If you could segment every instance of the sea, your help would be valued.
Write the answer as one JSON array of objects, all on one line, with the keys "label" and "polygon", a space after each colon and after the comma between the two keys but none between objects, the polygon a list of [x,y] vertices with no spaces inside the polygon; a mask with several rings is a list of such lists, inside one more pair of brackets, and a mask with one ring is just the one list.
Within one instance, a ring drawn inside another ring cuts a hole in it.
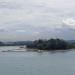
[{"label": "sea", "polygon": [[[34,52],[30,51],[31,52],[26,52],[26,50],[26,49],[23,49],[22,49],[18,46],[1,46],[0,49],[0,75],[75,75],[75,50],[70,50],[64,51],[66,50],[61,51],[57,51],[45,52],[40,52],[42,53],[38,52]],[[22,50],[20,53],[20,51],[8,51],[10,50]],[[25,50],[24,52],[23,50]]]}]

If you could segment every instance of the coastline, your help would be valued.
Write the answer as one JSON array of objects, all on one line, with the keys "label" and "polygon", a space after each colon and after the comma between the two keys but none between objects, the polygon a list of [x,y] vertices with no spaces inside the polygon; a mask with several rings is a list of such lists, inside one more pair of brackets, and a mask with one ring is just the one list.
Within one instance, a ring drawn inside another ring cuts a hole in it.
[{"label": "coastline", "polygon": [[71,49],[61,50],[45,50],[33,49],[25,48],[27,49],[20,49],[8,50],[4,50],[0,52],[35,52],[39,53],[48,52],[65,52],[70,51],[74,51],[75,49]]}]

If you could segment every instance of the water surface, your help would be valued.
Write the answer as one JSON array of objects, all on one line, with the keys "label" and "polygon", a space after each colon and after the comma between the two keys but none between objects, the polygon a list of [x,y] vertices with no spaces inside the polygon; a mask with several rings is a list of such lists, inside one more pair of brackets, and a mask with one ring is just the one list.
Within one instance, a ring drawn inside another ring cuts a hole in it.
[{"label": "water surface", "polygon": [[16,46],[12,46],[8,47],[7,46],[5,47],[0,47],[0,71],[0,75],[75,75],[75,51],[59,52],[51,53],[53,52],[45,52],[41,53],[33,52],[1,52],[3,50],[14,50],[20,48]]}]

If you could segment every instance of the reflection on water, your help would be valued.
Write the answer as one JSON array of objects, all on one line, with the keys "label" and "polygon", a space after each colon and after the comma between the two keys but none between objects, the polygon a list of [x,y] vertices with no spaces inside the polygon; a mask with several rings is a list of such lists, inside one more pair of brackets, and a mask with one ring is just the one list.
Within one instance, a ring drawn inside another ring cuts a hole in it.
[{"label": "reflection on water", "polygon": [[56,50],[54,51],[50,51],[51,54],[58,53],[65,53],[70,51],[72,50]]},{"label": "reflection on water", "polygon": [[70,51],[59,51],[43,52],[40,53],[36,52],[1,52],[3,50],[15,50],[19,48],[20,47],[9,46],[11,47],[0,47],[0,73],[2,75],[75,75],[75,52],[74,50]]}]

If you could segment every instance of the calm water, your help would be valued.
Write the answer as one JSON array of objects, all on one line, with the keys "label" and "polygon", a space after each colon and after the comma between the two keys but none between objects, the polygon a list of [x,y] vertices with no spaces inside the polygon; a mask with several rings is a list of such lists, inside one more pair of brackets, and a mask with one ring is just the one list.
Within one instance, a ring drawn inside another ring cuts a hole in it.
[{"label": "calm water", "polygon": [[0,47],[0,71],[0,75],[75,75],[75,51],[61,52],[52,53],[48,52],[41,53],[33,52],[1,52],[3,50],[14,50],[19,48],[17,47]]}]

